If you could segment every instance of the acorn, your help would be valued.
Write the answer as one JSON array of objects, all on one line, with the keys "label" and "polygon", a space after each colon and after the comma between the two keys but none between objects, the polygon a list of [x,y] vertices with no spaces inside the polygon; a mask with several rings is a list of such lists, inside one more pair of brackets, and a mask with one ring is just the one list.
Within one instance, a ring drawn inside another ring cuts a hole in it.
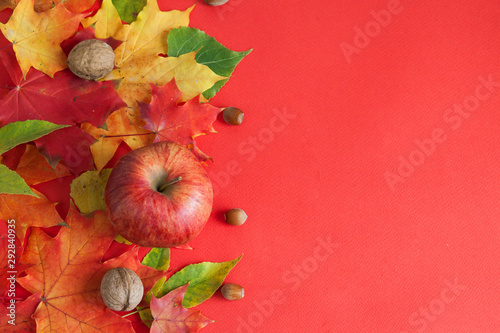
[{"label": "acorn", "polygon": [[224,285],[223,285],[221,289],[221,294],[224,295],[222,296],[228,300],[238,300],[243,298],[244,296],[244,288],[241,286],[237,284],[233,283],[228,283]]},{"label": "acorn", "polygon": [[244,114],[239,108],[233,107],[226,107],[223,111],[223,118],[225,122],[231,125],[239,125],[241,124],[243,120]]},{"label": "acorn", "polygon": [[224,220],[225,218],[226,223],[236,226],[241,225],[245,222],[248,216],[247,215],[242,209],[236,208],[235,209],[231,209],[227,211],[224,215]]}]

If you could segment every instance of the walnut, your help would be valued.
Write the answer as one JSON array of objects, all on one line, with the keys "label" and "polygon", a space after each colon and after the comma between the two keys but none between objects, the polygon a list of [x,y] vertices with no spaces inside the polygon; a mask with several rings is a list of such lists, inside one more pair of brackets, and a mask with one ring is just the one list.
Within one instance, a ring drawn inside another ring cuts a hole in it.
[{"label": "walnut", "polygon": [[76,75],[84,79],[91,80],[96,80],[106,75],[112,71],[114,67],[115,54],[112,48],[106,43],[102,41],[94,39],[88,39],[77,44],[71,51],[68,56],[67,63],[70,70]]},{"label": "walnut", "polygon": [[135,308],[140,302],[143,296],[144,288],[141,280],[135,272],[127,268],[119,267],[110,270],[105,274],[101,282],[101,295],[107,307],[113,310],[120,311],[129,311]]}]

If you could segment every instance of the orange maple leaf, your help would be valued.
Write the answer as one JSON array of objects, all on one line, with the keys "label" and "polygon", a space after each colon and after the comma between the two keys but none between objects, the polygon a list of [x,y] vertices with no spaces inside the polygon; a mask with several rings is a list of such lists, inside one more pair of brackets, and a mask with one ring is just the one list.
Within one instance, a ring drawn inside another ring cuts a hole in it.
[{"label": "orange maple leaf", "polygon": [[49,164],[46,159],[38,150],[36,146],[28,144],[24,153],[15,171],[25,180],[28,185],[34,185],[70,175],[68,168],[64,165],[62,161],[58,162],[55,168],[52,168]]},{"label": "orange maple leaf", "polygon": [[16,227],[16,235],[23,243],[27,229],[32,226],[41,227],[50,227],[64,224],[63,220],[58,213],[55,208],[56,203],[50,201],[41,193],[33,189],[30,189],[39,197],[24,195],[0,194],[0,218],[6,221],[14,218]]},{"label": "orange maple leaf", "polygon": [[11,42],[23,74],[25,78],[30,67],[34,67],[52,77],[55,73],[67,67],[66,60],[67,58],[60,45],[62,41],[70,37],[77,32],[78,26],[80,21],[84,16],[84,14],[75,14],[70,12],[61,4],[56,5],[55,7],[45,12],[39,14],[34,11],[34,0],[21,0],[13,12],[9,20],[6,24],[0,23],[0,29],[6,38]]},{"label": "orange maple leaf", "polygon": [[145,290],[149,290],[157,279],[167,274],[140,264],[138,258],[138,248],[129,251],[118,257],[102,263],[101,259],[113,241],[116,234],[105,214],[101,212],[95,212],[92,218],[81,216],[73,205],[69,211],[67,221],[69,228],[63,227],[53,239],[38,228],[34,228],[28,240],[28,244],[21,260],[34,266],[26,270],[26,276],[18,279],[19,283],[27,290],[34,293],[41,291],[41,301],[33,315],[39,332],[103,331],[108,332],[134,332],[130,322],[108,309],[105,305],[100,294],[100,284],[103,276],[108,270],[119,266],[133,269],[139,276],[143,282]]},{"label": "orange maple leaf", "polygon": [[81,124],[82,129],[94,137],[98,141],[90,146],[96,168],[100,172],[112,158],[121,142],[125,142],[131,149],[136,149],[151,144],[154,138],[154,134],[147,130],[143,129],[134,123],[134,121],[128,114],[129,109],[125,107],[112,113],[106,120],[106,129],[95,127],[88,123]]}]

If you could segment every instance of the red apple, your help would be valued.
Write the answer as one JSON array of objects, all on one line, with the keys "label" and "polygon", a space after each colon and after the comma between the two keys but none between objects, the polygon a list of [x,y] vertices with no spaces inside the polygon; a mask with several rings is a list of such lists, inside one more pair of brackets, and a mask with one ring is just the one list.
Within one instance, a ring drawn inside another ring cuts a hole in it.
[{"label": "red apple", "polygon": [[181,245],[186,243],[199,234],[206,223],[212,210],[213,196],[212,185],[205,170],[195,156],[186,148],[176,143],[162,141],[130,152],[121,157],[111,172],[105,191],[105,201],[108,216],[116,231],[127,240],[144,247],[171,247]]}]

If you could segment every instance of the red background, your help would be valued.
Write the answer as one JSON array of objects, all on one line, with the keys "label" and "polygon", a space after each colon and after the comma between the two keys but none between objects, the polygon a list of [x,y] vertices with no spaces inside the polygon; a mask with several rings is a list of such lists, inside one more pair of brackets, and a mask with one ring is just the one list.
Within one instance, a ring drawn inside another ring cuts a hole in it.
[{"label": "red background", "polygon": [[[241,127],[228,126],[220,119],[213,125],[220,133],[197,138],[198,146],[216,161],[208,169],[217,190],[213,215],[201,235],[190,244],[195,250],[172,250],[172,267],[179,268],[194,262],[232,260],[244,252],[244,257],[225,280],[245,286],[245,299],[229,303],[218,294],[196,308],[215,321],[202,332],[457,332],[500,332],[499,276],[500,210],[499,123],[500,85],[479,88],[484,97],[474,111],[451,119],[454,104],[472,103],[481,77],[500,83],[500,3],[489,0],[465,1],[424,0],[312,1],[265,1],[231,0],[222,7],[209,7],[199,0],[189,24],[204,31],[232,50],[243,51],[253,47],[253,52],[240,63],[229,82],[213,100],[214,106],[239,106],[246,114]],[[226,226],[222,218],[223,211],[238,206],[250,215],[243,227]],[[413,158],[416,164],[391,187],[385,178],[388,171],[397,176],[401,161]],[[159,1],[163,10],[188,8],[193,0]],[[383,26],[371,23],[390,7],[394,12]],[[369,45],[361,45],[358,29],[370,28]],[[275,119],[278,112],[296,116],[283,124]],[[348,62],[341,48],[359,46]],[[436,129],[442,133],[440,143],[429,144]],[[317,246],[329,239],[336,244],[328,250]],[[415,141],[427,143],[427,156]]]}]

